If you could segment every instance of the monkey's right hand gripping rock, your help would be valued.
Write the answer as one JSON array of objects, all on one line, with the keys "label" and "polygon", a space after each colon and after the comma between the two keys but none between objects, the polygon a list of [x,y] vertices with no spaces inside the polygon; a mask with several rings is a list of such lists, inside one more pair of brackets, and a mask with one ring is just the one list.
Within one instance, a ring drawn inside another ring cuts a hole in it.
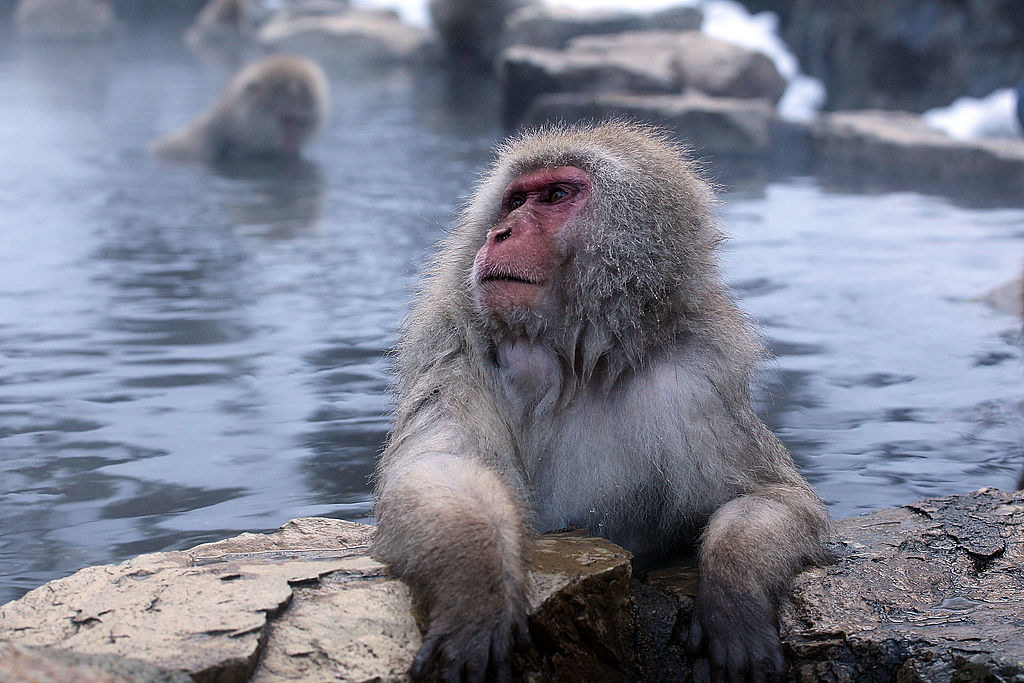
[{"label": "monkey's right hand gripping rock", "polygon": [[418,680],[428,677],[432,672],[444,682],[510,681],[512,677],[511,657],[515,651],[527,647],[530,641],[525,607],[520,604],[510,605],[502,609],[486,609],[470,598],[454,604],[436,606],[431,611],[429,629],[410,669],[410,675]]},{"label": "monkey's right hand gripping rock", "polygon": [[686,645],[690,656],[705,655],[709,661],[713,681],[776,681],[784,674],[785,666],[777,625],[775,601],[760,590],[753,593],[722,590],[720,586],[707,586],[702,582],[692,614],[690,633]]}]

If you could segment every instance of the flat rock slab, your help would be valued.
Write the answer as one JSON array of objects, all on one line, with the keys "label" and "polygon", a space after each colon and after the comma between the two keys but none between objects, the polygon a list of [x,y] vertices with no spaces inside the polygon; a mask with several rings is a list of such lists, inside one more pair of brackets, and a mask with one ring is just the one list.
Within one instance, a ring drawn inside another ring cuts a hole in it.
[{"label": "flat rock slab", "polygon": [[625,10],[601,9],[585,9],[555,4],[532,3],[514,11],[505,20],[502,38],[503,46],[528,45],[562,50],[573,39],[581,36],[614,34],[632,31],[659,30],[687,30],[698,31],[702,22],[702,12],[695,7],[679,6],[653,12],[637,12]]},{"label": "flat rock slab", "polygon": [[818,165],[824,173],[837,175],[839,179],[854,182],[861,179],[881,186],[906,184],[908,188],[940,191],[953,190],[957,194],[979,197],[1002,197],[1024,203],[1024,141],[1013,139],[966,141],[955,140],[941,131],[931,128],[918,115],[902,112],[867,110],[835,113],[823,116],[813,127],[812,132]]},{"label": "flat rock slab", "polygon": [[[313,518],[294,520],[274,534],[249,534],[185,551],[144,555],[117,566],[93,567],[45,585],[0,608],[0,681],[74,680],[89,683],[120,681],[335,681],[402,681],[422,639],[422,626],[407,588],[366,554],[372,528],[350,522]],[[835,564],[802,571],[780,609],[780,629],[792,681],[1024,682],[1024,494],[985,489],[968,495],[934,498],[836,523]],[[630,555],[607,541],[566,532],[537,539],[533,554],[530,627],[534,648],[517,655],[517,668],[527,681],[705,681],[707,663],[682,651],[698,580],[696,569],[685,566],[657,571],[631,583]]]},{"label": "flat rock slab", "polygon": [[564,93],[541,96],[533,102],[521,123],[525,126],[538,126],[552,121],[571,122],[623,118],[654,124],[666,128],[701,155],[739,156],[764,156],[772,150],[773,125],[776,120],[775,108],[768,99],[715,98],[692,92],[684,95],[644,95]]},{"label": "flat rock slab", "polygon": [[740,98],[763,98],[775,103],[780,99],[786,87],[786,82],[770,59],[764,54],[704,35],[697,31],[632,31],[617,34],[581,36],[571,40],[566,48],[559,50],[522,45],[512,46],[499,55],[497,69],[503,95],[506,121],[518,122],[535,98],[548,93],[680,94],[687,90],[696,90],[710,96]]},{"label": "flat rock slab", "polygon": [[[790,596],[780,610],[780,628],[794,681],[928,681],[1024,681],[1024,492],[1008,493],[987,489],[967,495],[936,498],[839,521],[836,530],[836,564],[807,570],[796,577]],[[697,584],[695,571],[683,568],[654,573],[634,589],[641,662],[647,680],[701,680],[707,665],[691,661],[681,649]]]},{"label": "flat rock slab", "polygon": [[[372,527],[338,520],[311,518],[291,521],[274,534],[249,534],[183,551],[144,555],[116,566],[90,567],[63,579],[53,581],[0,608],[0,666],[15,657],[25,671],[31,657],[86,657],[93,661],[128,662],[146,672],[126,677],[131,680],[177,680],[172,676],[185,673],[195,681],[294,680],[313,681],[402,680],[422,640],[407,587],[367,554]],[[534,677],[564,674],[568,666],[604,678],[616,675],[617,661],[629,662],[632,638],[629,604],[630,555],[606,541],[563,535],[538,539],[534,557],[531,629],[540,634],[537,651],[524,653],[519,665]],[[595,654],[590,639],[597,634],[612,656]],[[119,680],[117,670],[90,665]]]},{"label": "flat rock slab", "polygon": [[437,58],[437,46],[434,36],[426,30],[406,24],[391,12],[375,10],[352,10],[333,14],[316,15],[280,13],[265,24],[258,33],[258,41],[267,50],[300,54],[318,60],[329,70],[417,64]]}]

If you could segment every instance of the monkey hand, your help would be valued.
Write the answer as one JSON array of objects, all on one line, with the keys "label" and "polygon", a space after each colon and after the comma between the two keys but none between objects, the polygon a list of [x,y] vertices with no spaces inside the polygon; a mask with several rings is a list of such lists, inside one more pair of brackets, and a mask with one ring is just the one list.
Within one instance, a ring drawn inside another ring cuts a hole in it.
[{"label": "monkey hand", "polygon": [[410,669],[413,679],[422,679],[435,670],[442,680],[458,682],[508,681],[512,678],[511,657],[514,651],[528,646],[529,640],[525,607],[520,604],[511,609],[488,609],[481,605],[460,604],[461,609],[434,610],[429,629]]},{"label": "monkey hand", "polygon": [[769,596],[760,591],[754,594],[722,590],[720,586],[705,587],[702,582],[693,611],[687,649],[692,656],[706,655],[711,668],[712,681],[771,681],[779,679],[785,668],[777,626],[774,603]]}]

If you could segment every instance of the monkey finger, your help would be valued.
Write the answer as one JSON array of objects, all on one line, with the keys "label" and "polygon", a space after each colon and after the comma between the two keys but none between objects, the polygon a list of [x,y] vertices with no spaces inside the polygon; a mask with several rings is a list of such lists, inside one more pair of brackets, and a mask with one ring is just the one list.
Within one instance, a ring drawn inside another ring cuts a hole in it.
[{"label": "monkey finger", "polygon": [[507,650],[503,651],[496,640],[492,640],[490,655],[490,659],[492,679],[501,683],[507,683],[512,680],[511,658],[510,654]]},{"label": "monkey finger", "polygon": [[724,674],[728,668],[728,653],[726,647],[722,641],[717,639],[712,639],[708,644],[708,658],[711,664],[712,670],[719,670]]},{"label": "monkey finger", "polygon": [[729,680],[736,681],[745,681],[753,670],[750,664],[747,649],[734,640],[727,649],[727,661],[726,665],[729,675]]},{"label": "monkey finger", "polygon": [[440,652],[446,634],[438,633],[428,633],[415,658],[409,672],[411,677],[418,680],[427,676],[433,668]]},{"label": "monkey finger", "polygon": [[770,651],[763,657],[761,662],[765,671],[767,676],[767,680],[774,681],[780,679],[786,667],[785,661],[780,647],[777,646],[770,649]]},{"label": "monkey finger", "polygon": [[466,659],[464,667],[465,681],[468,683],[483,683],[487,678],[487,671],[489,664],[489,652],[485,652],[481,653],[476,653]]},{"label": "monkey finger", "polygon": [[446,648],[444,654],[441,675],[442,680],[446,683],[461,683],[464,681],[465,667],[465,662],[448,648]]},{"label": "monkey finger", "polygon": [[520,617],[513,622],[511,627],[512,643],[514,649],[519,650],[527,649],[532,643],[532,637],[530,633],[528,623],[525,617]]},{"label": "monkey finger", "polygon": [[704,636],[699,617],[694,614],[686,644],[686,650],[689,655],[694,656],[699,655],[702,651],[704,643]]}]

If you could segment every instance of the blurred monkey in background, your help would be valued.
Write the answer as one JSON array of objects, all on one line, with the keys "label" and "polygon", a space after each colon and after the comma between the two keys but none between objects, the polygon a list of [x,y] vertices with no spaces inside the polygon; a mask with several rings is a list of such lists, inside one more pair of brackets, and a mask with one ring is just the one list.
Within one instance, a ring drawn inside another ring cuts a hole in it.
[{"label": "blurred monkey in background", "polygon": [[275,55],[247,65],[231,82],[222,98],[184,130],[155,142],[152,149],[158,157],[176,160],[202,160],[211,161],[252,157],[280,157],[297,156],[302,148],[321,128],[327,116],[329,105],[329,86],[321,67],[306,58],[286,55]]}]

